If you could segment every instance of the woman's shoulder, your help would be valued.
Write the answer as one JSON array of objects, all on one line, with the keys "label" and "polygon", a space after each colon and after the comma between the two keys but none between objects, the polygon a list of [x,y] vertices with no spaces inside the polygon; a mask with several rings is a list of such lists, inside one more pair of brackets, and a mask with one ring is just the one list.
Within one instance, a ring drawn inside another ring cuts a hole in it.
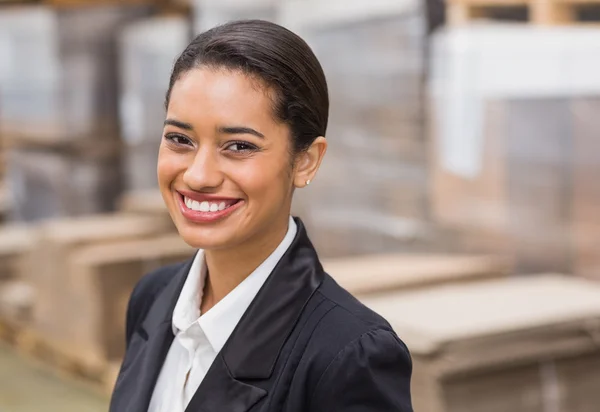
[{"label": "woman's shoulder", "polygon": [[348,325],[357,332],[366,332],[379,329],[388,330],[392,330],[390,324],[380,315],[367,307],[351,294],[342,287],[330,276],[326,275],[322,284],[318,290],[322,297],[331,303],[333,309],[329,315],[329,317],[324,319],[326,322],[343,323]]},{"label": "woman's shoulder", "polygon": [[407,347],[397,335],[387,320],[366,306],[335,282],[330,276],[326,276],[318,292],[324,300],[329,302],[330,309],[320,320],[313,334],[316,340],[326,341],[332,351],[337,352],[349,347],[354,347],[368,341],[373,344],[372,349],[376,350],[380,341],[382,348],[391,345],[395,346],[410,357]]},{"label": "woman's shoulder", "polygon": [[186,261],[163,266],[148,273],[141,278],[135,286],[131,296],[132,301],[140,299],[145,301],[155,296],[173,279],[173,275],[179,272],[187,262]]},{"label": "woman's shoulder", "polygon": [[318,294],[328,309],[311,332],[311,337],[304,354],[305,364],[311,365],[307,386],[310,392],[310,411],[341,410],[356,404],[373,406],[370,410],[395,410],[405,412],[412,412],[410,396],[410,380],[412,372],[412,361],[409,350],[384,318],[364,305],[327,275],[318,290]]},{"label": "woman's shoulder", "polygon": [[146,313],[156,298],[160,293],[169,283],[178,272],[185,266],[187,262],[181,262],[164,266],[154,270],[143,276],[136,284],[130,296],[127,311],[127,336],[129,340],[132,331],[138,326],[139,321],[145,317]]}]

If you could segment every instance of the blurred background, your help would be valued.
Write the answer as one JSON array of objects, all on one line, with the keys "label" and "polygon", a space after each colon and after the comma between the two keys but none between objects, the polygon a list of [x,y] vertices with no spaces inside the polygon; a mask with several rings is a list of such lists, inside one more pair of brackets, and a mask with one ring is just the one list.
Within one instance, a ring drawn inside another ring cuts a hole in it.
[{"label": "blurred background", "polygon": [[416,412],[598,412],[600,406],[600,199],[600,99],[600,0],[591,0],[0,0],[0,412],[106,411],[124,349],[124,315],[129,294],[140,276],[163,264],[185,259],[194,253],[178,237],[156,189],[156,160],[164,116],[164,98],[173,61],[196,33],[235,18],[260,18],[275,21],[299,33],[313,48],[327,73],[331,99],[328,153],[316,181],[296,195],[293,213],[302,217],[328,272],[359,298],[385,316],[411,349],[414,364],[413,395]]}]

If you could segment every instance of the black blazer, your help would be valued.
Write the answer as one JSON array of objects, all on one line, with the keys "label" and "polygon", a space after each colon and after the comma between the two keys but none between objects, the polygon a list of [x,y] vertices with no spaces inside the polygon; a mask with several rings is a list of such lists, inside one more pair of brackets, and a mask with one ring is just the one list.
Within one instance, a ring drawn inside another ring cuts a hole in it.
[{"label": "black blazer", "polygon": [[[242,318],[227,342],[215,360],[185,412],[389,412],[411,412],[410,381],[412,365],[408,350],[385,320],[364,306],[335,282],[323,269],[301,221],[296,218],[298,229],[296,237]],[[191,261],[162,268],[144,277],[132,292],[127,315],[127,349],[112,398],[109,412],[146,412],[161,368],[174,337],[171,325],[173,310],[191,265]]]}]

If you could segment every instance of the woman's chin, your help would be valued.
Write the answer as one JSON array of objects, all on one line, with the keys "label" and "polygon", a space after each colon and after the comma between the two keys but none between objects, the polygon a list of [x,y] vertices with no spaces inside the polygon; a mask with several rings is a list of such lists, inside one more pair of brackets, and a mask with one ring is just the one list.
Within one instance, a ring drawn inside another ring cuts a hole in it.
[{"label": "woman's chin", "polygon": [[178,230],[181,237],[187,244],[196,249],[210,250],[217,249],[222,249],[226,248],[233,243],[233,239],[222,230],[214,230],[195,227],[179,227]]}]

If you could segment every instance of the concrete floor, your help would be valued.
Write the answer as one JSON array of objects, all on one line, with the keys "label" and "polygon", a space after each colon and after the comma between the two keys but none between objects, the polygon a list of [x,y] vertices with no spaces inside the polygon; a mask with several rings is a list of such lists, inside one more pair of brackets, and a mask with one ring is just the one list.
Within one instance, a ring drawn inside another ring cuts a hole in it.
[{"label": "concrete floor", "polygon": [[79,382],[62,379],[50,370],[40,365],[35,364],[26,360],[14,353],[12,349],[0,343],[0,412],[107,412],[109,400],[92,389]]}]

